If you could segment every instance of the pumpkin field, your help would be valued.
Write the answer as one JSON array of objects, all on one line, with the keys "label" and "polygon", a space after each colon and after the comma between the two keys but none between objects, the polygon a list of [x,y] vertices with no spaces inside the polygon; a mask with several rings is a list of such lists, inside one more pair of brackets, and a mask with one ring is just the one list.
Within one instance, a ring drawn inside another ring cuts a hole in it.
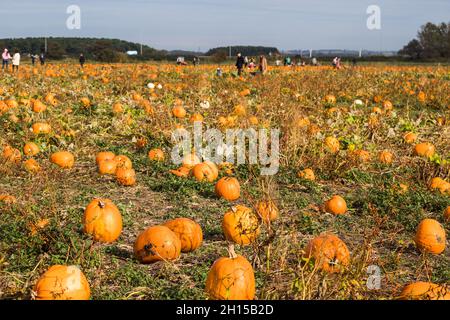
[{"label": "pumpkin field", "polygon": [[[337,300],[450,299],[450,250],[448,239],[450,224],[450,66],[416,65],[364,65],[336,70],[330,66],[270,67],[265,75],[236,74],[234,66],[221,66],[224,76],[216,76],[217,65],[179,66],[168,64],[87,64],[83,70],[75,63],[63,62],[36,68],[24,64],[18,74],[3,73],[0,82],[0,299],[52,299],[131,300],[178,299]],[[280,129],[279,169],[275,175],[261,175],[261,164],[212,163],[192,150],[179,165],[172,162],[172,133],[177,129],[193,130],[194,121],[206,128]]]}]

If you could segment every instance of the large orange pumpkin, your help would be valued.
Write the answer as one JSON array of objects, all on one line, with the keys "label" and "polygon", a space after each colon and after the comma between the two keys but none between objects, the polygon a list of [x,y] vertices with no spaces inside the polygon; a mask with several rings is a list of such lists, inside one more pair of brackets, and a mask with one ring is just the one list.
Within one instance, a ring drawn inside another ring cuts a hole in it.
[{"label": "large orange pumpkin", "polygon": [[224,215],[222,223],[222,228],[224,233],[227,240],[232,241],[238,244],[242,245],[246,245],[251,243],[255,241],[258,236],[260,232],[258,216],[254,213],[252,209],[241,205],[238,205],[234,207]]},{"label": "large orange pumpkin", "polygon": [[115,172],[117,181],[120,185],[127,186],[133,186],[136,182],[136,174],[134,169],[129,169],[121,167],[116,169],[116,174]]},{"label": "large orange pumpkin", "polygon": [[176,259],[180,256],[181,248],[181,241],[175,233],[166,226],[154,226],[148,228],[139,235],[134,245],[134,254],[139,261],[143,263],[151,263],[162,260],[172,260]]},{"label": "large orange pumpkin", "polygon": [[419,281],[420,282],[415,282],[408,285],[403,289],[401,293],[399,298],[402,300],[450,300],[450,289],[444,285],[440,285],[429,282],[425,282]]},{"label": "large orange pumpkin", "polygon": [[316,267],[330,273],[341,272],[350,262],[350,254],[348,249],[344,242],[341,239],[334,235],[328,234],[324,234],[312,239],[308,244],[305,251],[307,258],[313,258]]},{"label": "large orange pumpkin", "polygon": [[201,246],[203,239],[203,235],[202,230],[199,224],[192,220],[187,218],[178,218],[166,222],[164,225],[170,229],[180,238],[181,244],[181,252],[191,252],[195,250]]},{"label": "large orange pumpkin", "polygon": [[415,242],[419,250],[430,253],[434,254],[438,254],[442,253],[445,249],[446,243],[446,234],[444,229],[439,222],[433,219],[424,219],[418,226],[415,238]]},{"label": "large orange pumpkin", "polygon": [[89,284],[85,276],[78,267],[74,266],[54,265],[47,270],[40,278],[35,286],[34,290],[35,300],[89,300],[90,296],[90,289]]},{"label": "large orange pumpkin", "polygon": [[69,169],[73,167],[75,160],[73,154],[69,152],[65,151],[60,151],[62,152],[56,152],[52,154],[50,159],[52,163],[53,163],[59,166],[59,167]]},{"label": "large orange pumpkin", "polygon": [[100,161],[98,165],[98,169],[100,174],[104,175],[109,174],[107,175],[112,175],[116,174],[117,168],[117,162],[113,159],[111,160],[106,160]]},{"label": "large orange pumpkin", "polygon": [[86,207],[83,219],[84,232],[93,236],[94,240],[107,243],[115,242],[122,232],[122,217],[119,210],[110,199],[95,199]]},{"label": "large orange pumpkin", "polygon": [[216,194],[220,197],[226,199],[224,200],[232,201],[237,200],[240,196],[240,185],[237,179],[233,177],[223,177],[216,183],[215,188]]},{"label": "large orange pumpkin", "polygon": [[211,300],[253,300],[255,296],[255,280],[253,268],[246,258],[235,253],[234,249],[230,248],[230,257],[222,257],[216,260],[208,273],[205,288],[205,290]]}]

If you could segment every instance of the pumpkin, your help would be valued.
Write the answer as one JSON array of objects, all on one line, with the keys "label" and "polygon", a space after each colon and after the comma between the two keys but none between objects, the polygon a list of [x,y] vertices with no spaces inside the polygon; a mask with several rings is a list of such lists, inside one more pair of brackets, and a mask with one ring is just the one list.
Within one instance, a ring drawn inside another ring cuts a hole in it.
[{"label": "pumpkin", "polygon": [[10,146],[6,145],[3,149],[2,156],[6,161],[14,163],[19,163],[21,160],[22,156],[19,150]]},{"label": "pumpkin", "polygon": [[201,246],[203,239],[203,235],[202,230],[199,224],[192,220],[187,218],[179,218],[167,221],[164,225],[174,232],[179,238],[181,242],[181,252],[185,253],[194,251]]},{"label": "pumpkin", "polygon": [[89,107],[91,104],[91,102],[89,98],[87,97],[82,97],[84,98],[80,98],[82,99],[80,100],[83,106],[85,107]]},{"label": "pumpkin", "polygon": [[371,157],[369,152],[365,150],[356,150],[352,153],[355,159],[360,162],[369,162]]},{"label": "pumpkin", "polygon": [[41,170],[41,168],[39,164],[35,159],[32,158],[27,160],[23,163],[24,167],[28,172],[33,173],[37,172]]},{"label": "pumpkin", "polygon": [[245,116],[246,114],[246,110],[245,106],[239,104],[234,107],[234,113],[238,116]]},{"label": "pumpkin", "polygon": [[190,169],[201,162],[200,160],[194,152],[184,156],[182,160],[182,166]]},{"label": "pumpkin", "polygon": [[134,169],[128,169],[123,167],[119,167],[116,171],[116,177],[117,181],[120,185],[127,186],[133,186],[136,182],[136,174]]},{"label": "pumpkin", "polygon": [[416,134],[412,132],[409,132],[405,134],[403,138],[404,140],[407,144],[411,144],[415,142],[417,140],[417,136]]},{"label": "pumpkin", "polygon": [[450,222],[450,206],[449,206],[445,209],[444,214],[444,221],[449,222]]},{"label": "pumpkin", "polygon": [[384,164],[391,164],[393,160],[393,154],[390,152],[386,150],[379,152],[379,157],[378,157],[380,162]]},{"label": "pumpkin", "polygon": [[385,100],[382,105],[385,110],[390,111],[393,109],[393,105],[392,102],[388,101],[390,100]]},{"label": "pumpkin", "polygon": [[340,149],[340,145],[339,140],[334,137],[327,137],[325,140],[325,145],[328,151],[332,153],[337,153]]},{"label": "pumpkin", "polygon": [[181,106],[175,106],[172,110],[172,114],[177,118],[184,118],[186,115],[186,110]]},{"label": "pumpkin", "polygon": [[47,270],[38,280],[34,288],[34,296],[36,300],[89,300],[90,296],[90,289],[89,284],[85,276],[77,266],[54,265]]},{"label": "pumpkin", "polygon": [[190,118],[190,122],[192,123],[197,122],[203,122],[204,119],[202,115],[197,113],[193,114]]},{"label": "pumpkin", "polygon": [[112,243],[119,237],[122,231],[122,217],[119,210],[110,199],[93,199],[85,209],[83,220],[84,232],[93,236],[94,240],[106,243]]},{"label": "pumpkin", "polygon": [[113,160],[115,158],[115,154],[114,153],[109,151],[104,151],[106,152],[101,152],[97,153],[96,157],[96,161],[97,165],[100,164],[101,161],[108,160]]},{"label": "pumpkin", "polygon": [[434,254],[438,254],[442,253],[445,249],[446,243],[446,234],[444,229],[439,222],[433,219],[423,219],[419,225],[415,237],[415,241],[416,245],[420,251]]},{"label": "pumpkin", "polygon": [[38,113],[40,113],[46,111],[47,108],[45,104],[38,100],[32,100],[32,106],[33,112]]},{"label": "pumpkin", "polygon": [[326,212],[331,213],[336,215],[345,214],[347,211],[347,207],[346,202],[341,196],[337,195],[335,195],[325,203],[325,208]]},{"label": "pumpkin", "polygon": [[117,162],[114,160],[102,160],[98,165],[98,170],[101,175],[112,175],[116,174],[117,166]]},{"label": "pumpkin", "polygon": [[118,103],[113,104],[112,109],[113,113],[120,114],[118,113],[122,113],[124,109],[123,110],[123,105],[121,103],[117,102]]},{"label": "pumpkin", "polygon": [[315,179],[315,175],[313,170],[309,168],[303,170],[298,173],[298,177],[307,180],[314,181]]},{"label": "pumpkin", "polygon": [[277,219],[279,214],[279,211],[275,203],[271,200],[262,200],[257,203],[256,207],[256,211],[261,218],[265,223],[269,223]]},{"label": "pumpkin", "polygon": [[182,167],[178,168],[180,169],[174,170],[170,170],[170,174],[171,173],[179,177],[188,177],[190,173],[191,170],[188,168],[182,166]]},{"label": "pumpkin", "polygon": [[192,175],[194,176],[197,181],[204,181],[213,182],[218,176],[218,169],[214,170],[214,169],[212,165],[216,166],[212,163],[208,164],[204,162],[204,163],[197,164],[192,170]]},{"label": "pumpkin", "polygon": [[25,144],[23,150],[24,154],[28,156],[33,156],[37,155],[40,151],[39,147],[34,143],[33,142],[29,142]]},{"label": "pumpkin", "polygon": [[325,103],[328,104],[335,104],[336,102],[336,97],[333,95],[326,95],[324,98]]},{"label": "pumpkin", "polygon": [[166,226],[153,226],[148,228],[139,235],[134,244],[134,253],[137,259],[142,263],[151,263],[163,260],[175,260],[180,256],[181,248],[181,241],[175,233]]},{"label": "pumpkin", "polygon": [[219,300],[253,300],[255,296],[255,280],[253,268],[246,258],[235,253],[234,249],[229,248],[229,257],[221,257],[214,262],[208,273],[205,288],[205,290],[210,299]]},{"label": "pumpkin", "polygon": [[313,259],[316,267],[320,270],[331,273],[343,271],[345,267],[349,265],[350,261],[350,254],[348,248],[342,240],[336,236],[331,234],[324,234],[312,239],[308,244],[305,250],[305,257],[309,259]]},{"label": "pumpkin", "polygon": [[132,169],[132,163],[130,159],[127,156],[123,155],[119,155],[114,157],[114,161],[116,161],[118,169],[119,168],[128,169]]},{"label": "pumpkin", "polygon": [[438,189],[442,194],[449,193],[450,193],[450,183],[449,183],[442,179],[438,177],[436,177],[432,179],[430,185],[430,189],[435,190],[433,189]]},{"label": "pumpkin", "polygon": [[260,232],[258,216],[254,213],[252,209],[241,205],[238,205],[234,207],[224,215],[222,223],[222,228],[226,238],[228,241],[232,241],[238,244],[242,245],[246,245],[251,243],[255,241],[258,236]]},{"label": "pumpkin", "polygon": [[409,284],[405,286],[401,293],[399,298],[402,300],[450,300],[450,289],[444,285],[439,285],[429,282],[424,282],[420,281]]},{"label": "pumpkin", "polygon": [[248,118],[250,124],[253,125],[258,125],[259,121],[257,117],[255,116],[250,116],[249,119]]},{"label": "pumpkin", "polygon": [[13,196],[6,194],[0,194],[0,202],[2,202],[8,204],[12,204],[17,202],[17,199]]},{"label": "pumpkin", "polygon": [[39,123],[34,123],[32,126],[32,130],[34,134],[49,134],[51,131],[51,127],[49,124],[45,123],[37,122]]},{"label": "pumpkin", "polygon": [[226,200],[231,201],[237,200],[240,196],[240,185],[237,179],[233,177],[223,177],[216,183],[215,187],[215,191],[218,196]]},{"label": "pumpkin", "polygon": [[429,157],[433,156],[435,152],[435,148],[433,144],[425,142],[426,143],[421,143],[416,145],[414,148],[414,154],[423,157]]},{"label": "pumpkin", "polygon": [[72,153],[66,151],[62,151],[60,152],[56,152],[51,155],[50,161],[55,164],[62,168],[69,169],[73,167],[74,163],[74,157]]},{"label": "pumpkin", "polygon": [[150,160],[155,161],[164,161],[165,156],[163,151],[160,149],[156,148],[149,151],[148,156]]}]

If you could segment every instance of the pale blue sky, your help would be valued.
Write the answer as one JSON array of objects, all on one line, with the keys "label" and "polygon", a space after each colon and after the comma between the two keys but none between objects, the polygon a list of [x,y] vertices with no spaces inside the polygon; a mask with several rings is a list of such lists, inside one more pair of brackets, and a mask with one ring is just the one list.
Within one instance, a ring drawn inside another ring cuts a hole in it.
[{"label": "pale blue sky", "polygon": [[[35,36],[61,36],[118,38],[136,42],[142,42],[158,49],[180,49],[205,51],[211,47],[242,44],[275,46],[282,50],[297,49],[341,49],[398,50],[415,36],[420,26],[429,21],[436,22],[450,22],[450,0],[267,0],[70,0],[16,0],[3,2],[0,6],[0,38]],[[70,30],[66,28],[67,6],[73,4],[79,5],[81,9],[81,30]],[[369,31],[366,26],[367,15],[366,10],[369,5],[378,5],[381,9],[381,30]]]}]

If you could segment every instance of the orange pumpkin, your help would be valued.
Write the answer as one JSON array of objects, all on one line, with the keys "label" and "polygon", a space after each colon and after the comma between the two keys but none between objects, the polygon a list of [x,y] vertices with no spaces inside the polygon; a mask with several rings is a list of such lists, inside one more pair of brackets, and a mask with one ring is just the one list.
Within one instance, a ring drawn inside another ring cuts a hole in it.
[{"label": "orange pumpkin", "polygon": [[327,137],[325,140],[325,145],[328,151],[332,153],[337,153],[340,149],[340,145],[339,140],[334,137]]},{"label": "orange pumpkin", "polygon": [[192,174],[198,182],[199,181],[204,181],[213,182],[218,176],[218,169],[214,170],[214,164],[210,162],[209,164],[204,162],[204,163],[197,164],[192,170]]},{"label": "orange pumpkin", "polygon": [[315,179],[315,175],[313,170],[309,168],[303,170],[298,173],[298,177],[307,180],[314,181]]},{"label": "orange pumpkin", "polygon": [[414,154],[423,157],[429,157],[433,156],[435,152],[435,148],[433,144],[425,142],[426,143],[421,143],[416,145],[414,148]]},{"label": "orange pumpkin", "polygon": [[393,105],[392,102],[388,101],[390,100],[385,100],[382,105],[385,110],[390,111],[393,109]]},{"label": "orange pumpkin", "polygon": [[104,151],[106,152],[101,152],[97,153],[96,157],[96,161],[97,165],[102,161],[107,160],[113,160],[115,158],[115,154],[114,153],[109,151]]},{"label": "orange pumpkin", "polygon": [[308,244],[305,251],[306,253],[306,258],[312,258],[317,268],[326,272],[333,273],[343,271],[344,268],[350,264],[350,254],[348,248],[342,240],[336,236],[331,234],[324,234],[312,239]]},{"label": "orange pumpkin", "polygon": [[172,114],[177,118],[184,118],[186,115],[186,110],[181,106],[175,106],[172,110]]},{"label": "orange pumpkin", "polygon": [[83,220],[84,232],[93,236],[94,240],[106,243],[112,243],[119,237],[122,231],[122,217],[119,210],[110,199],[95,199],[89,203],[89,204],[85,210]]},{"label": "orange pumpkin", "polygon": [[114,162],[115,160],[117,164],[117,168],[130,169],[132,169],[132,162],[127,156],[123,155],[119,155],[114,157]]},{"label": "orange pumpkin", "polygon": [[139,235],[134,245],[134,253],[137,259],[142,263],[151,263],[163,260],[175,260],[180,256],[181,248],[181,241],[175,233],[166,226],[154,226],[148,228]]},{"label": "orange pumpkin", "polygon": [[69,152],[65,151],[60,151],[62,152],[56,152],[51,155],[50,161],[55,164],[62,168],[69,169],[73,167],[75,160],[73,154]]},{"label": "orange pumpkin", "polygon": [[181,242],[181,252],[185,253],[194,251],[201,246],[203,239],[203,235],[202,230],[199,224],[192,220],[187,218],[178,218],[166,222],[164,225],[174,232],[179,238]]},{"label": "orange pumpkin", "polygon": [[229,249],[230,257],[222,257],[216,260],[208,273],[205,288],[205,290],[211,300],[253,300],[255,296],[255,280],[253,268],[246,258],[235,253],[233,249]]},{"label": "orange pumpkin", "polygon": [[40,278],[36,284],[34,290],[34,295],[36,300],[89,300],[90,296],[90,289],[89,284],[85,276],[78,267],[74,266],[54,265],[47,270]]},{"label": "orange pumpkin", "polygon": [[449,222],[450,222],[450,206],[449,206],[445,209],[444,214],[444,221]]},{"label": "orange pumpkin", "polygon": [[445,249],[446,243],[446,234],[444,229],[439,222],[433,219],[424,219],[419,225],[416,232],[415,241],[416,245],[420,251],[426,252],[434,254],[438,254],[442,253]]},{"label": "orange pumpkin", "polygon": [[160,149],[156,148],[149,151],[148,156],[150,160],[155,161],[164,161],[165,156],[163,151]]},{"label": "orange pumpkin", "polygon": [[116,174],[117,168],[117,162],[114,160],[104,160],[99,162],[98,167],[99,173],[102,175],[112,175]]},{"label": "orange pumpkin", "polygon": [[31,142],[27,142],[29,143],[26,143],[23,149],[25,155],[30,156],[34,156],[40,152],[40,150],[38,146],[35,143]]},{"label": "orange pumpkin", "polygon": [[325,208],[326,212],[331,213],[336,215],[345,214],[347,211],[347,207],[346,202],[341,196],[335,195],[330,200],[326,201],[325,206]]},{"label": "orange pumpkin", "polygon": [[415,282],[408,285],[403,289],[401,293],[399,298],[402,300],[450,300],[450,290],[447,286],[443,285],[439,285],[429,282],[424,282],[418,281],[420,282]]},{"label": "orange pumpkin", "polygon": [[41,170],[41,168],[39,164],[36,160],[31,158],[31,159],[26,160],[23,164],[25,169],[29,172],[31,173],[35,173]]},{"label": "orange pumpkin", "polygon": [[336,102],[336,97],[333,95],[326,95],[324,98],[325,103],[330,104],[335,104]]},{"label": "orange pumpkin", "polygon": [[279,212],[279,211],[275,203],[271,200],[262,200],[257,203],[256,207],[256,211],[263,221],[264,222],[268,224],[269,223],[276,220],[278,218]]},{"label": "orange pumpkin", "polygon": [[12,146],[7,145],[3,147],[2,157],[6,160],[6,161],[14,163],[19,163],[21,160],[22,156],[19,150],[11,147]]},{"label": "orange pumpkin", "polygon": [[240,185],[237,179],[233,177],[223,177],[216,183],[215,187],[215,191],[218,196],[226,200],[231,201],[237,200],[240,196]]},{"label": "orange pumpkin", "polygon": [[404,140],[407,144],[411,144],[415,142],[417,140],[417,136],[416,134],[412,132],[409,132],[405,134],[403,138]]},{"label": "orange pumpkin", "polygon": [[188,177],[190,173],[191,170],[188,168],[182,166],[182,167],[178,168],[180,169],[174,170],[170,170],[170,174],[171,173],[179,177]]},{"label": "orange pumpkin", "polygon": [[449,183],[442,179],[438,177],[436,177],[432,179],[430,185],[430,189],[434,190],[436,189],[440,191],[440,193],[444,194],[449,193],[450,195],[450,183]]},{"label": "orange pumpkin", "polygon": [[190,118],[190,122],[192,123],[197,122],[203,122],[204,119],[202,115],[197,113],[193,114]]},{"label": "orange pumpkin", "polygon": [[34,134],[49,134],[51,131],[51,127],[49,124],[45,123],[37,122],[39,123],[34,123],[32,126],[32,130]]},{"label": "orange pumpkin", "polygon": [[384,164],[391,164],[393,160],[393,154],[390,152],[386,150],[379,152],[379,161]]},{"label": "orange pumpkin", "polygon": [[120,185],[127,186],[133,186],[136,182],[136,174],[134,169],[128,169],[123,167],[119,167],[116,171],[116,177],[117,181]]},{"label": "orange pumpkin", "polygon": [[359,162],[369,162],[371,157],[369,152],[365,150],[355,150],[352,154],[355,159]]},{"label": "orange pumpkin", "polygon": [[190,169],[201,162],[201,161],[194,152],[184,156],[184,157],[182,160],[182,166]]},{"label": "orange pumpkin", "polygon": [[238,244],[242,245],[246,245],[251,243],[255,241],[258,236],[260,232],[258,216],[250,208],[240,205],[234,207],[224,215],[222,223],[222,228],[226,238],[228,241],[232,241]]},{"label": "orange pumpkin", "polygon": [[13,196],[6,194],[0,194],[0,202],[2,202],[8,204],[13,204],[17,202],[17,199]]}]

